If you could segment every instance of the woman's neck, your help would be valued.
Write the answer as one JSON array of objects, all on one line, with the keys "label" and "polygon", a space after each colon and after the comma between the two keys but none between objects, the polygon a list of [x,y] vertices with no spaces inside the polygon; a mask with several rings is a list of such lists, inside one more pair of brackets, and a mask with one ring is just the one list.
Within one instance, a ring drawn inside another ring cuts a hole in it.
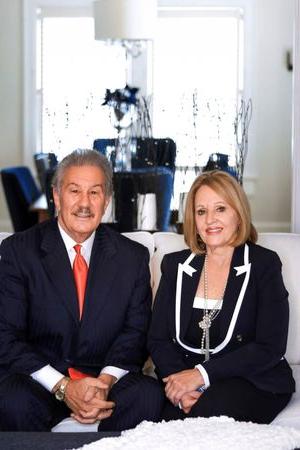
[{"label": "woman's neck", "polygon": [[234,249],[235,248],[231,246],[228,246],[224,247],[207,247],[206,250],[207,255],[208,259],[212,260],[221,265],[228,262],[228,260],[231,260],[233,253]]}]

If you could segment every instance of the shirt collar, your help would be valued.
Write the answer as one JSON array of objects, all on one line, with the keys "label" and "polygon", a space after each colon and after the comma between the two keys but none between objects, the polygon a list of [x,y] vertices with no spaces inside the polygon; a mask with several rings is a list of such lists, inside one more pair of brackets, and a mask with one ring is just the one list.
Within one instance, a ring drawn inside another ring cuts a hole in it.
[{"label": "shirt collar", "polygon": [[[87,237],[87,239],[83,242],[79,244],[82,246],[82,255],[89,261],[90,259],[92,248],[94,242],[95,236],[95,230],[88,239]],[[62,227],[58,221],[58,227],[62,238],[68,253],[70,254],[71,251],[74,251],[74,246],[78,243],[71,238]]]}]

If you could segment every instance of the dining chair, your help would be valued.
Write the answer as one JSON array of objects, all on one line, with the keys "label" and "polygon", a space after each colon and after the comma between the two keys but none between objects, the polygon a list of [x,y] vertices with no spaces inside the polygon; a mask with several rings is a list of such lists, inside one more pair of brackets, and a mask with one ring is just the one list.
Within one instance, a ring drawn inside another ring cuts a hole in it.
[{"label": "dining chair", "polygon": [[[135,149],[131,156],[131,171],[114,171],[114,187],[116,218],[118,225],[118,231],[123,232],[132,231],[137,229],[137,198],[138,194],[154,193],[156,195],[157,211],[157,218],[156,225],[158,231],[167,231],[169,226],[170,218],[170,207],[173,191],[176,154],[176,143],[170,138],[149,138],[133,138],[136,142]],[[114,168],[114,161],[115,153],[112,149],[115,145],[115,139],[107,139],[103,138],[94,140],[93,147],[109,158]]]},{"label": "dining chair", "polygon": [[30,227],[38,222],[38,214],[34,211],[30,211],[30,206],[41,194],[41,192],[37,186],[33,177],[28,167],[22,166],[17,166],[1,169],[1,175],[2,183],[11,220],[13,225],[14,231],[22,231]]},{"label": "dining chair", "polygon": [[48,211],[49,215],[51,218],[55,217],[55,213],[56,214],[54,201],[53,194],[52,180],[55,172],[55,168],[49,168],[45,173],[45,193],[48,207]]},{"label": "dining chair", "polygon": [[143,194],[154,193],[156,197],[157,214],[156,215],[156,230],[163,231],[168,231],[170,215],[170,205],[173,189],[173,176],[169,168],[163,167],[146,168],[134,169],[130,171],[119,172],[115,172],[113,177],[114,185],[115,207],[115,218],[118,225],[118,231],[123,232],[133,231],[138,229],[138,203],[137,205],[138,194]]},{"label": "dining chair", "polygon": [[174,175],[175,168],[176,152],[176,145],[174,141],[170,138],[147,138],[136,138],[136,150],[132,158],[131,164],[133,169],[134,168],[161,167],[169,168]]},{"label": "dining chair", "polygon": [[58,163],[57,158],[57,156],[53,153],[41,153],[43,152],[34,154],[34,161],[37,172],[37,174],[41,188],[42,192],[45,192],[46,187],[46,183],[47,171],[55,169]]}]

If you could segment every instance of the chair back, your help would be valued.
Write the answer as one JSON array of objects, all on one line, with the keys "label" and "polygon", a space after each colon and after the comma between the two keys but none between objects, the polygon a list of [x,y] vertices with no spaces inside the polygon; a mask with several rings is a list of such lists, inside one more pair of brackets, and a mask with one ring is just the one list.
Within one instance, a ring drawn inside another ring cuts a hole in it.
[{"label": "chair back", "polygon": [[[150,138],[136,138],[136,149],[131,158],[131,165],[132,169],[160,167],[167,167],[174,173],[175,169],[176,149],[176,144],[171,138]],[[93,148],[97,150],[104,155],[107,156],[114,167],[115,150],[109,152],[108,149],[115,149],[116,143],[116,139],[112,138],[102,138],[94,140]]]},{"label": "chair back", "polygon": [[136,154],[132,158],[131,164],[132,168],[136,168],[159,167],[161,166],[169,168],[173,174],[175,170],[176,148],[176,144],[172,139],[168,138],[137,138],[136,147]]},{"label": "chair back", "polygon": [[50,170],[54,170],[56,167],[58,162],[57,159],[56,155],[53,153],[36,153],[34,156],[34,160],[37,172],[37,174],[42,191],[43,192],[45,192],[46,188],[46,182],[47,172]]},{"label": "chair back", "polygon": [[116,139],[112,138],[98,138],[100,139],[95,139],[93,145],[93,149],[97,150],[105,156],[107,156],[107,148],[110,147],[115,147],[116,143]]},{"label": "chair back", "polygon": [[[156,194],[156,203],[157,213],[156,228],[160,231],[167,231],[169,226],[170,218],[170,207],[173,191],[173,186],[175,169],[176,149],[176,144],[171,138],[136,138],[136,143],[135,150],[131,155],[131,170],[114,171],[115,214],[118,225],[118,231],[123,232],[132,231],[137,229],[137,198],[138,194],[146,195],[152,193]],[[93,148],[99,151],[109,159],[114,167],[116,154],[115,149],[116,143],[116,139],[96,139],[93,144]]]},{"label": "chair back", "polygon": [[49,215],[51,218],[55,217],[55,206],[54,202],[53,193],[52,182],[55,171],[55,169],[48,169],[45,174],[45,193],[48,207],[48,211]]},{"label": "chair back", "polygon": [[115,206],[115,217],[118,224],[118,231],[125,232],[136,230],[138,226],[137,213],[137,202],[138,194],[143,194],[154,193],[156,197],[156,205],[157,209],[156,226],[157,230],[166,231],[168,228],[170,217],[170,205],[173,189],[173,176],[171,170],[164,167],[151,168],[136,169],[126,172],[115,172],[113,178],[114,184]]},{"label": "chair back", "polygon": [[15,231],[22,231],[30,227],[38,222],[38,216],[36,212],[30,211],[30,205],[42,194],[38,188],[30,171],[27,167],[20,166],[16,167],[6,168],[1,170],[1,176],[2,182],[7,204],[14,230]]}]

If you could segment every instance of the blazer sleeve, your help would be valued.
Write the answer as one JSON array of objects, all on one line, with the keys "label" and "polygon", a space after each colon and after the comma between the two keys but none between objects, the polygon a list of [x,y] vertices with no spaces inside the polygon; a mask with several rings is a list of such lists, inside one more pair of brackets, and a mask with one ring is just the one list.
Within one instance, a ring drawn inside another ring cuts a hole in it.
[{"label": "blazer sleeve", "polygon": [[252,263],[252,270],[255,274],[254,282],[256,286],[256,298],[249,299],[255,303],[257,309],[254,339],[246,344],[227,352],[225,347],[223,354],[212,358],[204,364],[211,383],[219,379],[236,376],[242,376],[249,379],[269,370],[276,366],[284,356],[286,350],[289,316],[288,293],[284,285],[281,272],[281,261],[276,253],[268,251],[266,257],[264,256],[263,261],[257,260]]},{"label": "blazer sleeve", "polygon": [[115,366],[127,370],[135,372],[140,371],[147,357],[146,344],[147,333],[151,316],[152,291],[151,290],[149,264],[149,253],[144,249],[140,253],[137,263],[138,271],[131,271],[130,276],[135,277],[134,287],[132,291],[124,323],[121,330],[117,335],[113,343],[108,350],[105,357],[104,366]]},{"label": "blazer sleeve", "polygon": [[27,328],[28,312],[30,307],[28,301],[29,289],[25,274],[22,271],[19,259],[22,252],[16,250],[16,243],[11,237],[2,242],[0,249],[0,373],[17,373],[30,374],[49,363],[31,346]]},{"label": "blazer sleeve", "polygon": [[174,373],[187,369],[187,366],[183,354],[176,345],[175,334],[175,303],[176,287],[177,265],[172,260],[173,254],[165,255],[162,261],[161,268],[162,275],[154,303],[151,325],[148,336],[148,348],[155,366],[155,370],[158,376],[162,378]]}]

